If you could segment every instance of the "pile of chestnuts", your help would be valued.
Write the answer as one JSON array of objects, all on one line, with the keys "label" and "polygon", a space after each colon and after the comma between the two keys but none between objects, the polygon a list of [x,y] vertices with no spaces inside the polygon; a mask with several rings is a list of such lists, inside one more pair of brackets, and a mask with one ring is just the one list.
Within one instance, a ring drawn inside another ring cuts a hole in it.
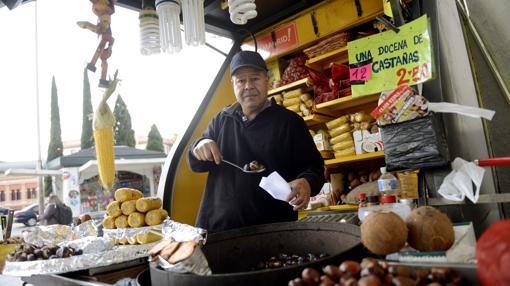
[{"label": "pile of chestnuts", "polygon": [[41,260],[61,258],[66,258],[72,256],[80,255],[83,253],[81,249],[75,249],[71,247],[63,246],[46,246],[38,247],[31,244],[26,243],[17,245],[14,251],[8,254],[7,261],[14,262],[19,262]]},{"label": "pile of chestnuts", "polygon": [[330,265],[324,266],[321,272],[313,268],[305,268],[302,272],[302,276],[289,281],[288,286],[306,286],[310,285],[331,286],[339,285],[346,286],[394,286],[411,286],[415,285],[434,286],[446,285],[450,286],[457,285],[465,285],[465,281],[455,272],[445,267],[421,268],[413,268],[402,265],[391,265],[386,262],[380,262],[373,258],[364,258],[361,263],[349,260],[341,263],[340,266]]}]

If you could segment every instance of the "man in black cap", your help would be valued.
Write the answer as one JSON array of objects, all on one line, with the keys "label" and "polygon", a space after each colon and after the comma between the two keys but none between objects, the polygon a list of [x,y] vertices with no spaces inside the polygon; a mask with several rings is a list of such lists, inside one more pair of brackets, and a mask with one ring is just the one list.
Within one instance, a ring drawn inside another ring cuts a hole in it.
[{"label": "man in black cap", "polygon": [[[209,172],[207,182],[198,217],[197,225],[211,232],[215,232],[252,225],[297,220],[297,210],[306,208],[311,196],[316,195],[324,184],[324,167],[323,160],[312,139],[305,123],[299,115],[276,104],[274,100],[268,100],[268,70],[265,62],[259,53],[248,51],[241,51],[234,55],[230,65],[231,79],[237,103],[229,106],[215,116],[199,139],[193,143],[189,150],[188,161],[190,168],[196,172]],[[266,176],[276,170],[289,184],[292,190],[286,202],[275,199],[258,186],[262,176]],[[255,160],[266,168],[265,172],[254,174],[245,173],[222,162],[223,158],[242,166]]]}]

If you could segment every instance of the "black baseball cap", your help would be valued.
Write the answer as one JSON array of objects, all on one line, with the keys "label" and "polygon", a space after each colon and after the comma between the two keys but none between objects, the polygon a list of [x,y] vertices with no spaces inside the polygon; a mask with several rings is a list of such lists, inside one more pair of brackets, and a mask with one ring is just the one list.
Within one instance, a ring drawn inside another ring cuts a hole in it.
[{"label": "black baseball cap", "polygon": [[259,53],[252,51],[240,51],[234,55],[231,61],[230,66],[230,71],[232,76],[239,68],[246,67],[250,67],[258,69],[265,71],[268,71],[265,61]]}]

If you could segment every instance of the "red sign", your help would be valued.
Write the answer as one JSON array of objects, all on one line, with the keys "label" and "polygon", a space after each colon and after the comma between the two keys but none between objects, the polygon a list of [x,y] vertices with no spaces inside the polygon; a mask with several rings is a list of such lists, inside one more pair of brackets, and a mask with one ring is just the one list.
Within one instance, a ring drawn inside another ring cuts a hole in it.
[{"label": "red sign", "polygon": [[259,52],[263,55],[269,55],[265,58],[274,56],[296,47],[299,45],[299,42],[297,34],[296,24],[292,22],[283,26],[282,26],[270,33],[257,37],[257,43]]}]

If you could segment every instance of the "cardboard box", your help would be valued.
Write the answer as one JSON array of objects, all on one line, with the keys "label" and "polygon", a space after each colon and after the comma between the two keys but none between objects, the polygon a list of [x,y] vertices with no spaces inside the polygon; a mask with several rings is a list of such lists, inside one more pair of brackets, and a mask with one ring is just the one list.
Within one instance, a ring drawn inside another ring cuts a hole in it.
[{"label": "cardboard box", "polygon": [[316,146],[319,151],[323,151],[332,150],[329,141],[329,136],[320,133],[315,135],[314,134],[313,138]]},{"label": "cardboard box", "polygon": [[366,153],[370,153],[384,150],[384,145],[381,138],[381,133],[379,132],[371,134],[368,130],[357,130],[353,132],[353,136],[356,154],[358,155]]}]

